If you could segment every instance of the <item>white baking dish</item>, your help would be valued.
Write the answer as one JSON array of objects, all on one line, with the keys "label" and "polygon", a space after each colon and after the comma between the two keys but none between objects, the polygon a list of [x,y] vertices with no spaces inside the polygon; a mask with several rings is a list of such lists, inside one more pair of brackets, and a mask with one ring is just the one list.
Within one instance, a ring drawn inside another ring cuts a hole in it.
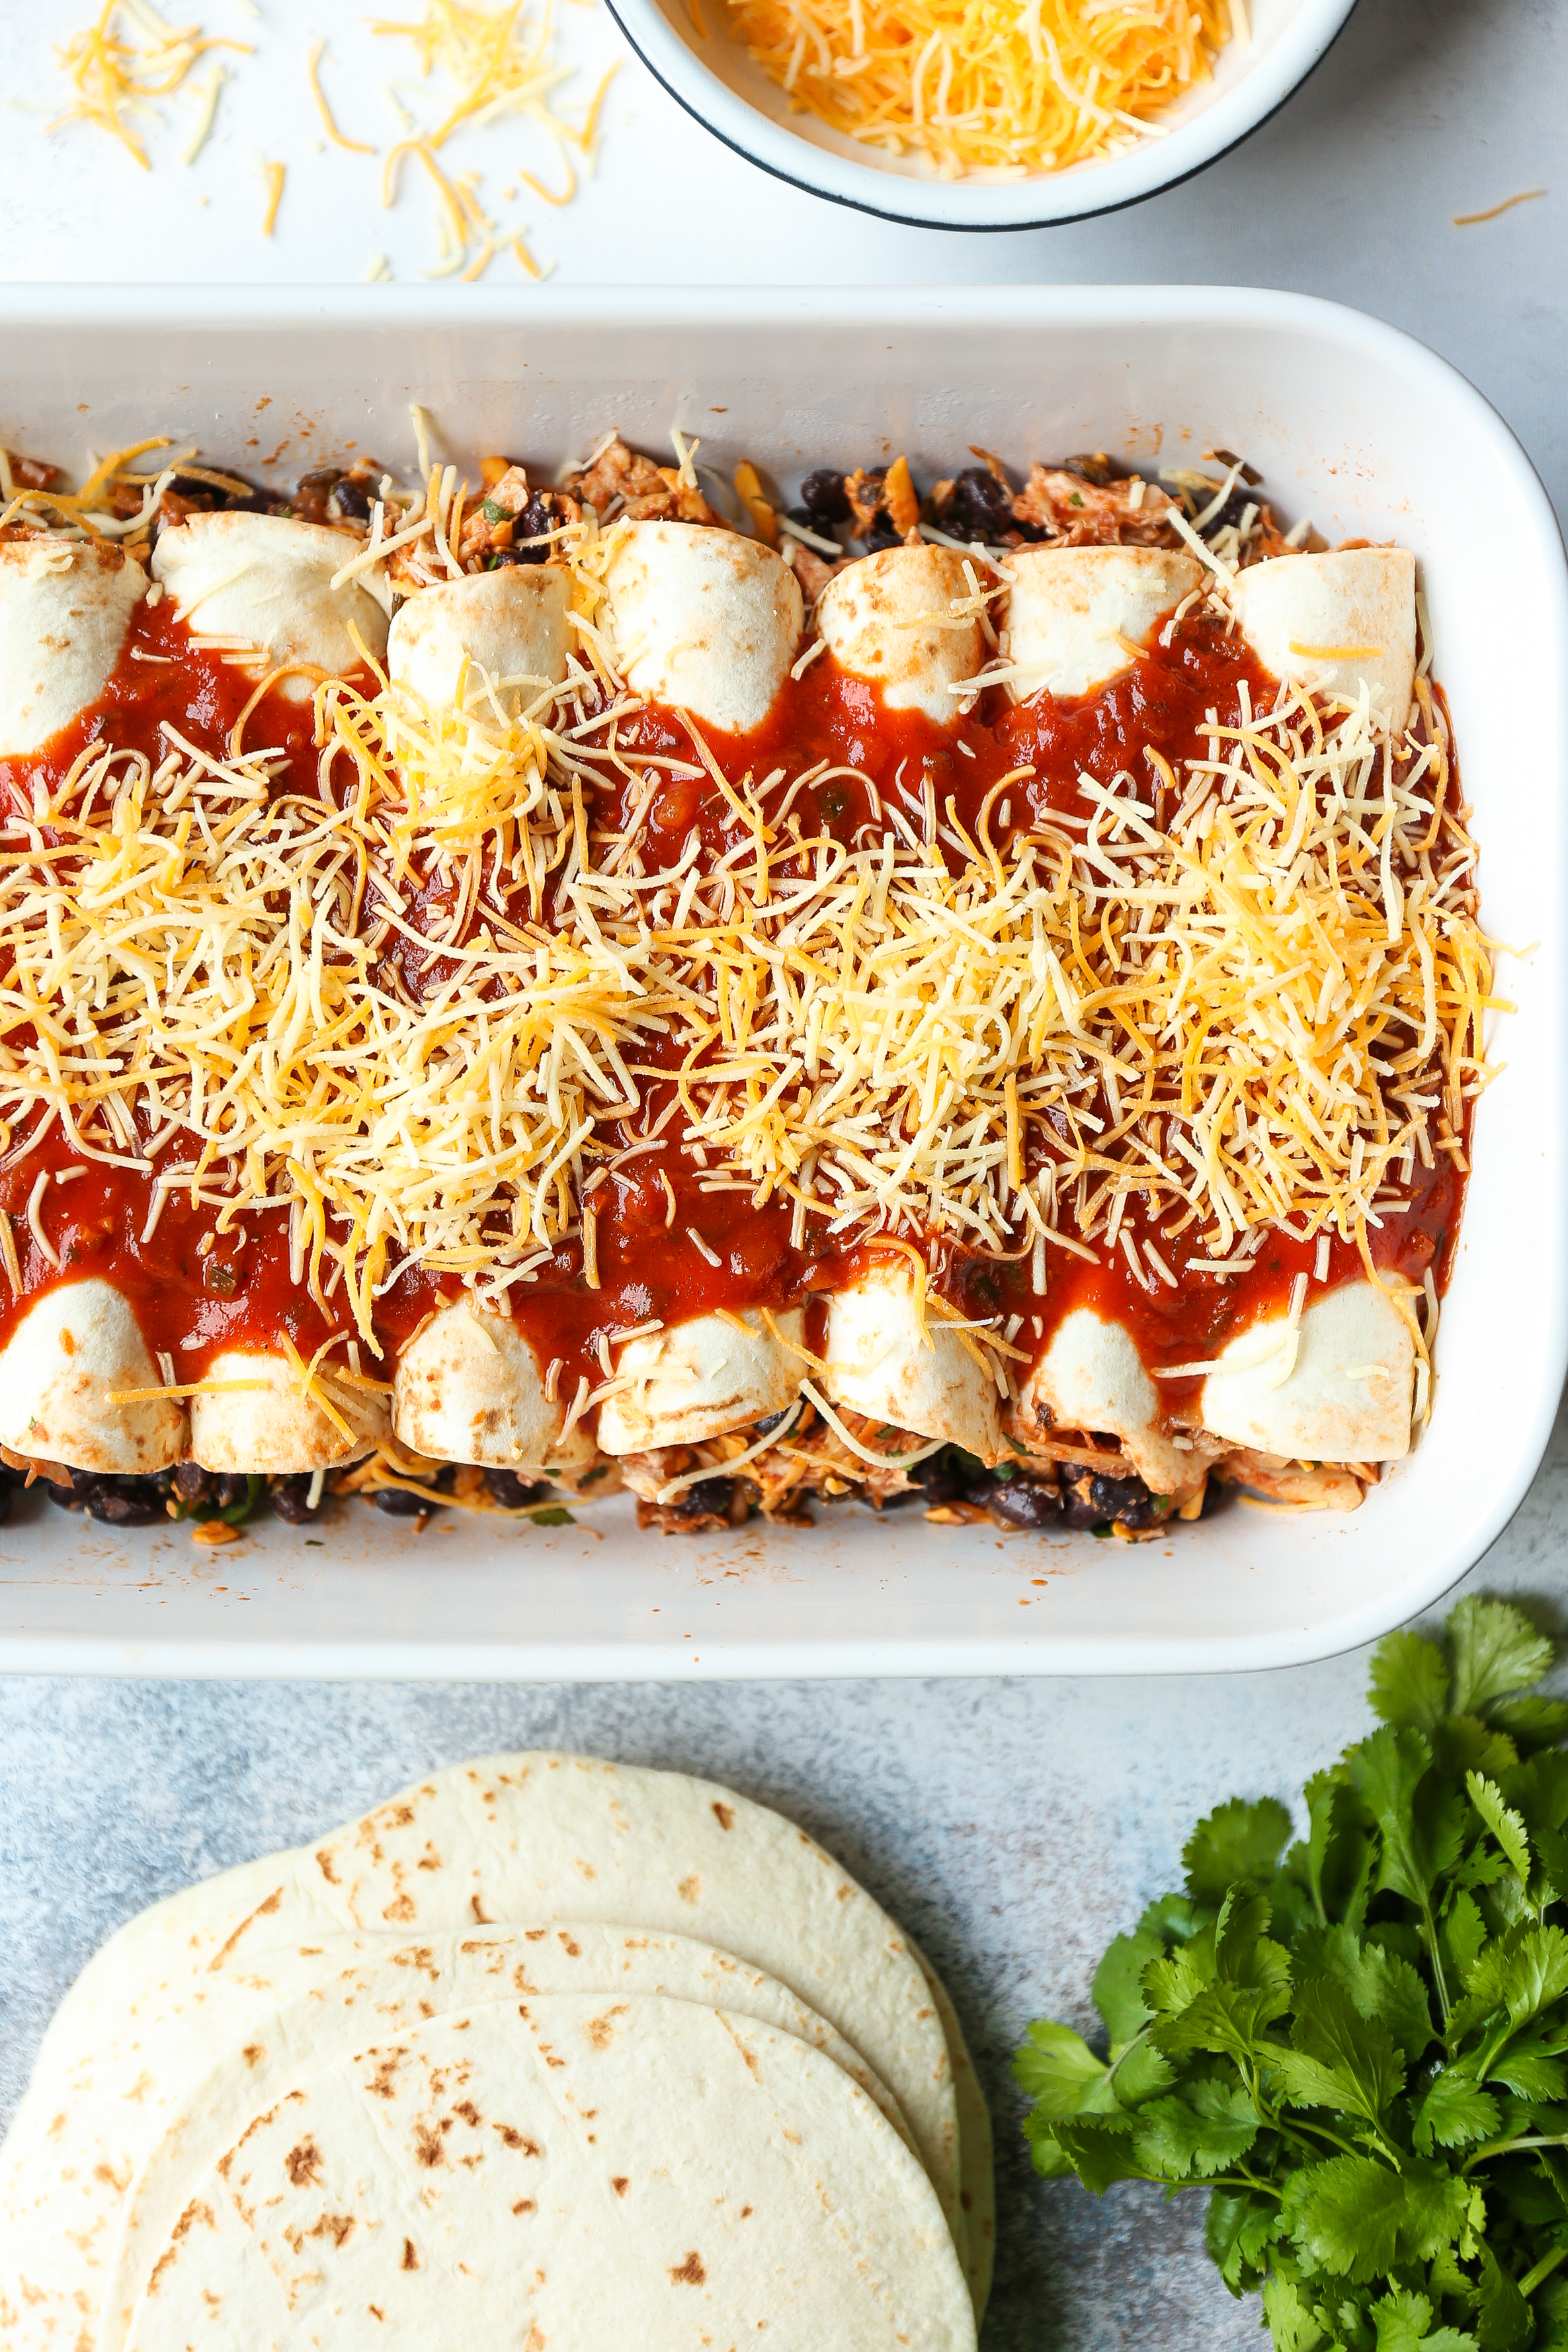
[{"label": "white baking dish", "polygon": [[447,1515],[421,1537],[364,1507],[343,1512],[317,1548],[277,1523],[222,1551],[196,1552],[183,1530],[118,1535],[50,1508],[0,1531],[0,1668],[141,1673],[559,1677],[1202,1670],[1299,1662],[1367,1640],[1431,1602],[1480,1557],[1518,1505],[1543,1451],[1568,1355],[1564,1174],[1568,591],[1561,539],[1542,489],[1507,427],[1457,373],[1412,341],[1351,311],[1280,293],[1169,289],[795,292],[403,293],[382,289],[9,292],[0,295],[0,443],[68,458],[162,429],[285,478],[351,441],[392,461],[408,456],[407,402],[423,401],[454,455],[497,447],[541,460],[584,449],[611,425],[652,446],[678,425],[726,470],[744,454],[780,473],[906,451],[918,476],[950,468],[970,442],[1026,459],[1096,446],[1169,463],[1217,445],[1248,454],[1286,515],[1310,514],[1332,536],[1396,537],[1417,550],[1482,853],[1483,910],[1492,935],[1523,951],[1502,967],[1517,1012],[1496,1025],[1505,1074],[1479,1107],[1469,1211],[1441,1334],[1436,1412],[1420,1447],[1354,1515],[1291,1517],[1246,1506],[1139,1548],[827,1511],[814,1532],[748,1528],[685,1541],[640,1536],[624,1498],[549,1532]]}]

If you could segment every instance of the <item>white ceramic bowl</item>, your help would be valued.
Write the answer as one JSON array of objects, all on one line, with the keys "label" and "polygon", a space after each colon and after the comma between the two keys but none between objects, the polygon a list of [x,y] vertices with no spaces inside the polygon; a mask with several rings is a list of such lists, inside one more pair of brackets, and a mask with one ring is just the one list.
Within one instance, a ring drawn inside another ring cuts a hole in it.
[{"label": "white ceramic bowl", "polygon": [[783,89],[754,62],[731,31],[726,0],[695,0],[706,34],[699,37],[686,0],[607,0],[630,45],[672,98],[732,149],[791,184],[850,206],[912,225],[975,231],[1029,228],[1089,216],[1139,201],[1198,172],[1248,135],[1282,103],[1324,56],[1350,13],[1355,0],[1250,0],[1251,38],[1227,44],[1209,79],[1162,119],[1159,130],[1125,151],[1059,172],[1014,182],[938,179],[917,158],[892,158],[836,132],[810,111],[793,111]]},{"label": "white ceramic bowl", "polygon": [[654,448],[677,426],[727,473],[747,456],[791,487],[809,467],[902,451],[927,482],[973,440],[1021,464],[1092,446],[1151,465],[1220,445],[1250,457],[1286,517],[1311,516],[1329,537],[1396,538],[1417,552],[1477,832],[1487,928],[1526,950],[1500,976],[1517,1008],[1493,1040],[1506,1072],[1478,1106],[1471,1193],[1439,1339],[1435,1416],[1422,1442],[1353,1515],[1286,1516],[1243,1505],[1139,1547],[824,1508],[815,1529],[748,1528],[685,1539],[640,1536],[625,1496],[553,1530],[444,1514],[421,1535],[363,1507],[340,1511],[317,1549],[271,1520],[230,1549],[198,1552],[183,1529],[119,1532],[46,1507],[0,1530],[0,1671],[529,1678],[1165,1671],[1282,1665],[1364,1643],[1428,1605],[1479,1559],[1517,1508],[1545,1447],[1568,1354],[1568,577],[1552,507],[1508,427],[1453,370],[1412,341],[1352,311],[1290,294],[1176,288],[772,290],[586,289],[507,295],[486,289],[0,289],[0,445],[71,461],[162,430],[252,470],[262,415],[284,481],[351,441],[390,463],[410,461],[409,400],[428,405],[438,446],[455,459],[498,448],[546,463],[591,446],[609,426]]}]

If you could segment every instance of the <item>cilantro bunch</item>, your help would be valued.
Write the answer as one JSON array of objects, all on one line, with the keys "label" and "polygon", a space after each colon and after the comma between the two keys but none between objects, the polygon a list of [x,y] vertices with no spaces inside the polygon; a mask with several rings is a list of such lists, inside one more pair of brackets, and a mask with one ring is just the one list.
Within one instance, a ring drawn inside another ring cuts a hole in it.
[{"label": "cilantro bunch", "polygon": [[1553,1646],[1511,1606],[1469,1598],[1448,1615],[1441,1647],[1407,1631],[1389,1635],[1374,1655],[1370,1697],[1382,1726],[1306,1785],[1304,1838],[1280,1802],[1231,1801],[1199,1823],[1184,1849],[1185,1889],[1161,1897],[1103,1955],[1092,1988],[1110,2043],[1103,2059],[1065,2024],[1035,2023],[1014,2070],[1034,2104],[1025,2125],[1039,2172],[1076,2176],[1096,2194],[1126,2178],[1208,2190],[1207,2246],[1233,2294],[1259,2290],[1277,2352],[1568,2352],[1568,1706],[1528,1692],[1552,1664]]}]

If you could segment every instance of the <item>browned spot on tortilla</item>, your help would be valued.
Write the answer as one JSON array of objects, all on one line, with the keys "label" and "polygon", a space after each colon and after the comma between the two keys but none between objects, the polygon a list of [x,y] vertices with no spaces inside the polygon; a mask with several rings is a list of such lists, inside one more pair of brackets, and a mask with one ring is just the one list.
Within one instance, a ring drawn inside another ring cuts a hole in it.
[{"label": "browned spot on tortilla", "polygon": [[541,2153],[539,2145],[530,2137],[521,2133],[514,2126],[505,2124],[499,2124],[492,2126],[498,2134],[507,2147],[518,2150],[532,2158],[538,2158]]},{"label": "browned spot on tortilla", "polygon": [[404,2272],[417,2272],[420,2266],[416,2250],[412,2240],[404,2237],[402,2267]]},{"label": "browned spot on tortilla", "polygon": [[754,2210],[753,2207],[747,2205],[741,2209],[741,2218],[750,2218]]},{"label": "browned spot on tortilla", "polygon": [[319,2153],[313,2140],[308,2137],[289,2151],[285,2159],[285,2165],[291,2184],[297,2188],[315,2185],[321,2160]]},{"label": "browned spot on tortilla", "polygon": [[549,1931],[544,1928],[536,1928],[536,1929],[525,1931],[525,1939],[531,1941],[541,1940]]},{"label": "browned spot on tortilla", "polygon": [[416,2157],[422,2165],[433,2168],[441,2165],[445,2158],[440,2133],[424,2123],[417,2123],[413,2133]]},{"label": "browned spot on tortilla", "polygon": [[215,1972],[255,1920],[276,1912],[281,1902],[283,1889],[278,1887],[241,1921],[217,1953],[208,1964],[208,1972]]},{"label": "browned spot on tortilla", "polygon": [[732,1829],[734,1821],[734,1809],[722,1801],[715,1801],[711,1809],[722,1830],[727,1832]]},{"label": "browned spot on tortilla", "polygon": [[382,2059],[376,2072],[364,2086],[370,2095],[390,2099],[395,2095],[393,2086],[401,2053],[395,2052]]},{"label": "browned spot on tortilla", "polygon": [[580,1946],[564,1930],[558,1930],[558,1939],[569,1956],[574,1958],[580,1956]]},{"label": "browned spot on tortilla", "polygon": [[601,2050],[608,2048],[615,2037],[614,2019],[625,2013],[626,2004],[620,2004],[600,2017],[589,2021],[584,2029],[587,2038],[594,2048]]},{"label": "browned spot on tortilla", "polygon": [[618,2197],[624,2198],[630,2184],[630,2176],[612,2176],[612,2185]]},{"label": "browned spot on tortilla", "polygon": [[367,2305],[370,2314],[379,2321],[384,2323],[384,2315],[381,2308],[372,2304]]},{"label": "browned spot on tortilla", "polygon": [[341,2248],[356,2225],[352,2216],[324,2214],[306,2235],[310,2238],[330,2236],[336,2248]]},{"label": "browned spot on tortilla", "polygon": [[470,1906],[476,1923],[482,1925],[494,1924],[484,1911],[480,1895],[476,1892],[470,1898]]},{"label": "browned spot on tortilla", "polygon": [[413,1921],[417,1916],[416,1906],[406,1891],[400,1894],[392,1902],[383,1909],[382,1917],[395,1924],[405,1924]]},{"label": "browned spot on tortilla", "polygon": [[266,2055],[266,2046],[258,2042],[246,2045],[242,2052],[242,2055],[248,2065],[254,2068]]},{"label": "browned spot on tortilla", "polygon": [[529,2332],[524,2347],[524,2352],[546,2352],[547,2339],[537,2323],[530,2323]]},{"label": "browned spot on tortilla", "polygon": [[695,1905],[699,1899],[702,1890],[700,1876],[694,1873],[680,1884],[677,1890],[681,1899],[689,1905]]},{"label": "browned spot on tortilla", "polygon": [[340,1885],[329,1849],[318,1850],[314,1857],[322,1874],[329,1884],[335,1885]]},{"label": "browned spot on tortilla", "polygon": [[669,2273],[673,2283],[692,2284],[699,2287],[706,2283],[706,2273],[698,2251],[691,2250],[686,2254],[684,2262],[678,2266],[671,2268]]},{"label": "browned spot on tortilla", "polygon": [[511,2210],[514,2215],[531,2213],[536,2210],[535,2200],[528,2199],[517,2201]]},{"label": "browned spot on tortilla", "polygon": [[176,2259],[179,2245],[188,2234],[193,2223],[199,2221],[210,2228],[215,2228],[215,2219],[212,2208],[202,2200],[193,2200],[185,2209],[171,2233],[170,2243],[150,2274],[145,2291],[149,2294],[156,2292],[160,2277],[165,2267]]},{"label": "browned spot on tortilla", "polygon": [[483,2120],[472,2101],[465,2101],[455,2106],[455,2114],[474,2127],[478,2127]]}]

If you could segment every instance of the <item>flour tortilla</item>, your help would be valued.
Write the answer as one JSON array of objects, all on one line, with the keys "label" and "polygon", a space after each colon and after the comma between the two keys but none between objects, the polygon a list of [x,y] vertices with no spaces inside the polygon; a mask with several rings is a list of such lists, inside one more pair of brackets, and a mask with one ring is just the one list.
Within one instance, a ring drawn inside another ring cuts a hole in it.
[{"label": "flour tortilla", "polygon": [[1280,1359],[1267,1345],[1283,1328],[1283,1318],[1270,1318],[1229,1341],[1203,1384],[1198,1408],[1204,1426],[1214,1434],[1259,1452],[1312,1462],[1384,1461],[1402,1458],[1409,1450],[1415,1350],[1408,1326],[1385,1291],[1364,1279],[1342,1286],[1305,1308],[1301,1316],[1296,1360],[1288,1379],[1277,1381]]},{"label": "flour tortilla", "polygon": [[186,1450],[188,1423],[182,1403],[159,1396],[133,1403],[111,1403],[113,1395],[161,1388],[164,1383],[127,1299],[112,1284],[94,1276],[57,1285],[27,1308],[0,1353],[0,1443],[13,1452],[104,1474],[151,1475],[182,1460]]},{"label": "flour tortilla", "polygon": [[939,2018],[902,1931],[830,1856],[786,1819],[707,1780],[548,1751],[531,1751],[446,1768],[314,1845],[304,1879],[318,1916],[328,1913],[342,1927],[422,1930],[551,1916],[634,1921],[649,1929],[694,1935],[775,1976],[845,2035],[897,2098],[946,2211],[957,2210],[957,2147],[951,2067]]},{"label": "flour tortilla", "polygon": [[[119,2352],[145,2278],[202,2173],[301,2075],[437,2016],[543,1994],[577,1991],[607,2000],[647,1992],[725,2010],[733,2018],[771,2027],[822,2051],[858,2084],[907,2146],[910,2137],[895,2101],[842,2038],[773,1979],[685,1937],[650,1936],[636,1928],[574,1924],[433,1937],[412,1946],[387,1937],[332,1939],[316,1967],[352,1948],[357,1956],[335,1975],[310,1975],[300,1963],[287,1970],[307,1988],[283,2000],[256,1989],[249,2015],[230,2000],[219,2020],[204,2014],[193,1995],[153,2049],[139,2038],[105,2059],[129,2085],[139,2062],[157,2069],[156,2112],[163,2128],[142,2161],[124,2202],[99,2320],[98,2352]],[[172,2056],[186,2084],[175,2096],[166,2076]],[[190,2072],[204,2052],[215,2060],[204,2074]]]},{"label": "flour tortilla", "polygon": [[816,606],[817,625],[832,658],[851,675],[881,687],[883,704],[893,710],[918,709],[937,725],[956,724],[963,698],[949,688],[972,677],[982,666],[982,633],[973,609],[974,593],[960,552],[929,544],[882,550],[842,567],[830,581]]},{"label": "flour tortilla", "polygon": [[977,2324],[984,2319],[994,2273],[996,2211],[992,2132],[988,2106],[957,2013],[943,1980],[913,1937],[906,1936],[906,1941],[926,1980],[945,2033],[953,2069],[956,2116],[960,2145],[960,2205],[965,2228],[960,2243]]},{"label": "flour tortilla", "polygon": [[925,1335],[915,1312],[912,1270],[904,1258],[873,1262],[858,1285],[830,1297],[826,1339],[828,1369],[823,1380],[829,1400],[905,1431],[957,1444],[988,1464],[997,1460],[1001,1444],[995,1381],[928,1302]]},{"label": "flour tortilla", "polygon": [[1365,685],[1375,714],[1400,733],[1407,722],[1412,700],[1416,657],[1416,565],[1410,551],[1394,548],[1364,548],[1280,557],[1246,568],[1236,579],[1231,599],[1239,627],[1266,667],[1280,680],[1304,686],[1327,699],[1356,700]]},{"label": "flour tortilla", "polygon": [[[152,562],[152,576],[164,584],[181,615],[197,635],[239,640],[255,648],[265,667],[300,661],[332,675],[343,675],[362,665],[361,645],[378,661],[386,652],[387,614],[358,578],[332,589],[332,577],[359,550],[353,535],[283,517],[229,511],[195,513],[160,533]],[[309,677],[297,674],[281,681],[280,691],[293,699],[308,699],[315,689]]]},{"label": "flour tortilla", "polygon": [[431,710],[455,706],[461,681],[465,707],[493,718],[495,705],[508,720],[537,699],[542,688],[566,677],[570,643],[570,577],[558,565],[510,565],[423,588],[400,606],[388,635],[388,671],[392,683],[411,689]]},{"label": "flour tortilla", "polygon": [[348,1428],[347,1435],[302,1389],[299,1372],[288,1358],[258,1350],[227,1349],[214,1359],[203,1378],[208,1381],[246,1383],[226,1391],[198,1394],[191,1400],[191,1454],[203,1467],[216,1474],[298,1475],[338,1466],[363,1458],[391,1430],[388,1399],[377,1392],[319,1374],[319,1381]]},{"label": "flour tortilla", "polygon": [[1111,546],[1020,550],[1008,560],[1012,577],[1003,650],[1019,673],[1009,689],[1019,702],[1046,688],[1061,698],[1096,692],[1130,668],[1140,651],[1147,649],[1163,617],[1201,583],[1203,569],[1192,555],[1147,548]]},{"label": "flour tortilla", "polygon": [[973,2352],[973,2308],[929,2181],[872,2104],[832,2062],[789,2036],[706,2007],[642,1994],[604,2000],[559,1994],[444,2017],[306,2076],[202,2179],[152,2273],[129,2336],[132,2352],[254,2352],[262,2345],[469,2352],[473,2345],[542,2352],[601,2352],[608,2344],[661,2352],[753,2342],[763,2329],[772,2351]]},{"label": "flour tortilla", "polygon": [[800,591],[792,572],[768,546],[725,530],[678,522],[632,520],[612,525],[603,574],[617,660],[632,692],[687,710],[702,722],[726,732],[749,732],[765,719],[795,656],[804,620]]},{"label": "flour tortilla", "polygon": [[37,751],[98,698],[120,657],[135,607],[146,591],[146,577],[140,565],[116,547],[99,542],[73,542],[51,534],[0,543],[0,756],[22,756]]},{"label": "flour tortilla", "polygon": [[784,1411],[795,1401],[805,1369],[803,1310],[792,1309],[775,1315],[771,1332],[754,1309],[732,1318],[707,1314],[624,1346],[616,1360],[617,1375],[629,1377],[632,1386],[606,1399],[600,1410],[597,1443],[607,1454],[621,1455],[659,1447],[694,1444]]},{"label": "flour tortilla", "polygon": [[592,1438],[578,1423],[562,1450],[560,1440],[570,1399],[545,1395],[546,1373],[531,1346],[508,1316],[486,1313],[462,1303],[440,1309],[401,1353],[393,1378],[392,1423],[399,1442],[431,1459],[474,1463],[553,1476],[586,1467],[594,1456]]},{"label": "flour tortilla", "polygon": [[1177,1447],[1157,1425],[1161,1412],[1159,1395],[1126,1328],[1088,1307],[1080,1307],[1065,1316],[1019,1391],[1018,1419],[1026,1430],[1043,1414],[1043,1425],[1062,1430],[1116,1435],[1138,1474],[1155,1493],[1170,1496],[1196,1484],[1207,1460],[1190,1446]]},{"label": "flour tortilla", "polygon": [[[683,1776],[540,1751],[449,1768],[306,1852],[267,1856],[183,1891],[130,1921],[90,1959],[52,2021],[0,2166],[0,2247],[29,2243],[37,2193],[32,2151],[85,2131],[66,2096],[79,2067],[132,2029],[147,2028],[196,1980],[210,1993],[234,1978],[269,1983],[284,1955],[362,1927],[412,1937],[519,1918],[632,1920],[646,1929],[695,1936],[770,1973],[842,2033],[898,2099],[961,2244],[965,2213],[956,2192],[958,2158],[973,2211],[988,2203],[985,2150],[958,2147],[953,2072],[938,2005],[906,1937],[825,1853],[790,1822],[719,1786]],[[99,2284],[110,2245],[100,2213],[96,2235],[84,2234],[83,2263]],[[76,2352],[75,2321],[56,2336],[37,2328],[26,2346]],[[9,2292],[16,2254],[0,2265],[0,2292]]]}]

